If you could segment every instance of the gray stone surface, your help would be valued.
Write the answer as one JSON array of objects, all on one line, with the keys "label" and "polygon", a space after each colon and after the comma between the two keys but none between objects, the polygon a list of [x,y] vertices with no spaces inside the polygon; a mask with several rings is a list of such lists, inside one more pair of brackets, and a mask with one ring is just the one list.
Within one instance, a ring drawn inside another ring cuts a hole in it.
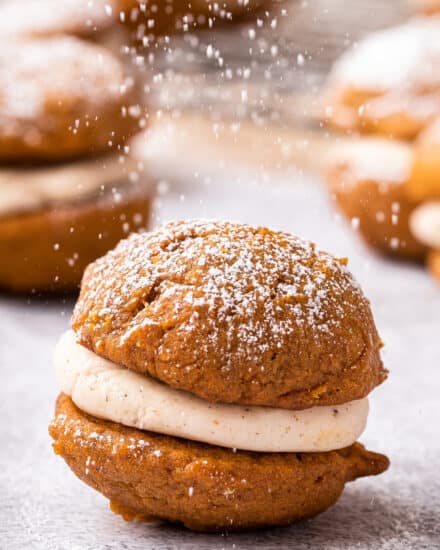
[{"label": "gray stone surface", "polygon": [[390,470],[383,476],[361,480],[349,485],[338,504],[320,517],[289,528],[228,536],[198,535],[167,525],[126,523],[109,511],[107,501],[75,478],[61,459],[53,455],[47,431],[57,391],[52,375],[51,351],[58,336],[68,325],[72,302],[0,297],[0,548],[11,550],[35,549],[40,550],[66,549],[79,550],[203,548],[251,549],[255,548],[336,549],[440,549],[440,402],[440,289],[420,267],[386,261],[365,249],[343,223],[334,216],[318,183],[293,176],[278,176],[263,184],[244,168],[224,177],[220,170],[207,184],[201,176],[184,185],[175,181],[158,202],[156,221],[176,217],[223,217],[281,228],[306,236],[332,252],[349,257],[351,268],[371,299],[379,330],[386,345],[382,356],[391,373],[388,382],[372,394],[370,422],[362,440],[373,449],[387,453],[393,462]]}]

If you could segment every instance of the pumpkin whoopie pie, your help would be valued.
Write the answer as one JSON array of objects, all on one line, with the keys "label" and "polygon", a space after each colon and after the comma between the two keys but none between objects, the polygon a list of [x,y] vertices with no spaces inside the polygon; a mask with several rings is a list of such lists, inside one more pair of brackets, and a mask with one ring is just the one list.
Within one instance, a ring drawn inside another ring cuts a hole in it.
[{"label": "pumpkin whoopie pie", "polygon": [[412,168],[413,156],[411,147],[405,143],[395,142],[377,138],[363,138],[342,143],[333,150],[328,163],[327,177],[332,197],[343,214],[353,225],[368,244],[379,251],[388,255],[404,259],[421,260],[425,257],[427,247],[413,233],[410,226],[410,216],[420,201],[411,195],[408,189]]},{"label": "pumpkin whoopie pie", "polygon": [[348,132],[374,133],[393,138],[409,139],[413,138],[440,113],[440,16],[414,18],[399,26],[378,31],[366,37],[347,51],[335,64],[330,74],[324,98],[325,119],[330,125]]},{"label": "pumpkin whoopie pie", "polygon": [[369,303],[345,266],[347,261],[316,250],[314,245],[285,233],[235,223],[202,221],[172,222],[151,233],[134,234],[87,268],[69,332],[62,337],[55,352],[56,373],[62,390],[50,430],[56,453],[62,456],[77,476],[110,499],[112,509],[127,519],[157,518],[179,523],[198,531],[234,530],[286,524],[318,514],[338,500],[346,482],[362,476],[379,474],[389,466],[387,457],[368,451],[356,441],[364,428],[368,411],[367,395],[388,376],[378,353],[381,347]]},{"label": "pumpkin whoopie pie", "polygon": [[48,291],[67,291],[77,289],[85,266],[110,249],[131,230],[146,227],[151,200],[151,186],[146,184],[141,165],[130,153],[129,138],[139,130],[139,107],[136,89],[132,79],[127,79],[119,61],[105,49],[69,36],[44,39],[12,41],[3,46],[0,55],[0,161],[4,164],[0,170],[0,255],[8,261],[0,261],[0,288],[23,292]]}]

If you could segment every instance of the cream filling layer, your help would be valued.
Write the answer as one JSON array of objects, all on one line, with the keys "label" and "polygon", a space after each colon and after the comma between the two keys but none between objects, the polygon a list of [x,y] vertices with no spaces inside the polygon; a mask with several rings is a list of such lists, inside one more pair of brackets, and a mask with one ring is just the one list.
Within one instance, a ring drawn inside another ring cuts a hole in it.
[{"label": "cream filling layer", "polygon": [[137,177],[138,167],[138,160],[129,156],[116,154],[93,160],[63,164],[52,167],[45,167],[6,169],[0,169],[0,216],[34,210],[54,203],[74,201],[80,200],[97,193],[108,185],[120,183],[125,180],[129,181],[132,176]]},{"label": "cream filling layer", "polygon": [[425,202],[416,208],[411,215],[410,220],[410,227],[413,234],[419,241],[426,245],[435,249],[440,249],[440,201]]},{"label": "cream filling layer", "polygon": [[62,391],[71,397],[74,403],[83,411],[97,417],[140,429],[220,446],[260,452],[323,452],[346,447],[355,442],[364,430],[368,414],[368,398],[341,405],[328,407],[316,407],[299,411],[253,406],[248,407],[226,404],[216,404],[205,401],[187,392],[176,390],[146,375],[138,374],[100,357],[79,344],[73,331],[67,331],[56,345],[55,356],[56,376]]}]

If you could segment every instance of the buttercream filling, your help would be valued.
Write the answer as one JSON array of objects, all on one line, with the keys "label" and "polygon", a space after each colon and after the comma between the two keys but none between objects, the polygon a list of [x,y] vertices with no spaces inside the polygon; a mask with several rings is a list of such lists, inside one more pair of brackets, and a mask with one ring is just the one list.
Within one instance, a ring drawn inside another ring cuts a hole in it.
[{"label": "buttercream filling", "polygon": [[357,440],[364,430],[368,414],[368,398],[335,406],[315,407],[300,411],[254,406],[245,407],[238,405],[211,403],[203,400],[187,392],[174,389],[146,375],[133,372],[99,356],[79,344],[73,331],[67,331],[56,345],[55,356],[56,376],[62,391],[69,396],[80,409],[96,417],[140,429],[230,448],[262,452],[324,452],[349,446]]},{"label": "buttercream filling", "polygon": [[99,159],[58,165],[54,167],[44,167],[8,169],[0,169],[0,216],[35,210],[49,205],[83,200],[100,193],[113,185],[120,186],[138,178],[139,172],[139,161],[132,157],[124,155],[114,154]]},{"label": "buttercream filling", "polygon": [[433,201],[424,203],[417,207],[413,212],[410,219],[410,227],[413,234],[419,241],[426,245],[436,249],[440,249],[440,201]]}]

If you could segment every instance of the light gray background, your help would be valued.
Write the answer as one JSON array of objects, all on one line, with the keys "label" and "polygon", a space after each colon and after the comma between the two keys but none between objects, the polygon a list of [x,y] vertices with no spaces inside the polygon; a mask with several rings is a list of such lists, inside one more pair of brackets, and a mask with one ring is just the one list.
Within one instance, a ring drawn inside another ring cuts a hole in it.
[{"label": "light gray background", "polygon": [[330,209],[325,194],[317,182],[294,174],[271,176],[258,180],[245,166],[225,175],[220,171],[206,181],[203,176],[171,179],[171,188],[158,201],[155,220],[198,216],[223,217],[284,229],[316,241],[321,247],[350,258],[350,266],[371,299],[379,330],[386,345],[382,356],[390,372],[390,379],[372,395],[368,428],[362,439],[371,449],[386,452],[392,460],[391,470],[379,477],[363,479],[349,485],[338,504],[320,517],[289,528],[228,536],[199,535],[167,525],[127,523],[109,511],[107,501],[74,477],[61,459],[53,454],[47,431],[57,391],[53,378],[51,356],[53,345],[68,323],[72,302],[0,297],[0,548],[10,550],[39,549],[73,549],[226,548],[367,549],[440,548],[440,391],[440,289],[421,267],[390,262],[376,256],[366,249]]}]

